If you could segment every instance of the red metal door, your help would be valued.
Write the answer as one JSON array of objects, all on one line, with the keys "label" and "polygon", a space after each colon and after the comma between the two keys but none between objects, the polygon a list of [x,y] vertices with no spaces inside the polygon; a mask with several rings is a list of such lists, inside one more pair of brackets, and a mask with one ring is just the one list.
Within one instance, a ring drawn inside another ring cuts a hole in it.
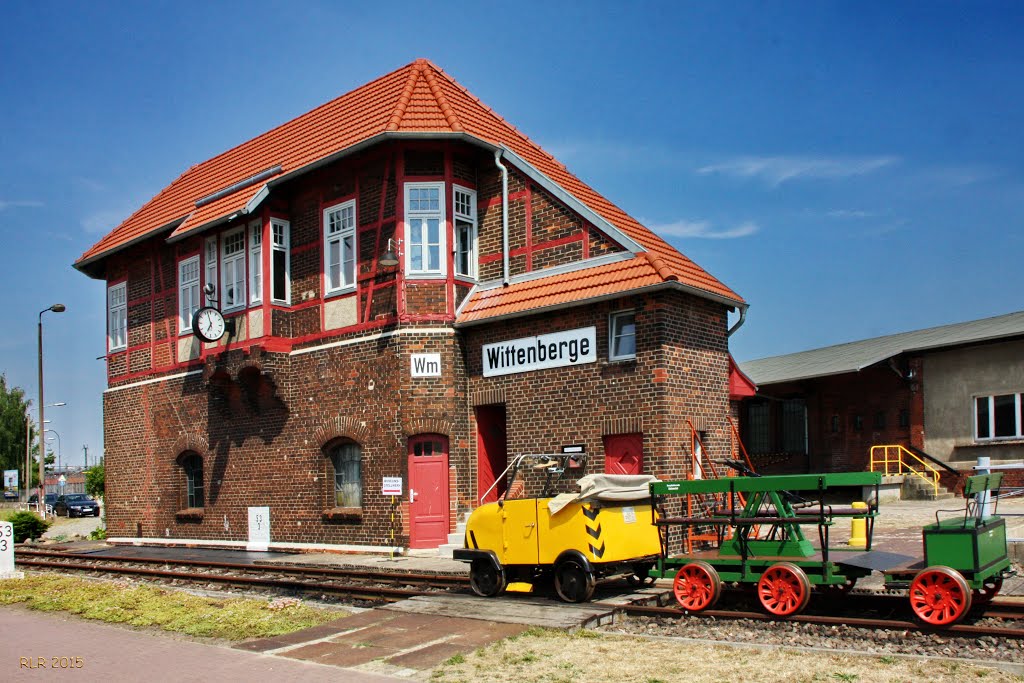
[{"label": "red metal door", "polygon": [[449,528],[448,461],[448,441],[446,437],[434,435],[411,437],[409,443],[409,488],[410,548],[434,548],[446,542]]},{"label": "red metal door", "polygon": [[643,474],[643,436],[641,432],[632,434],[610,435],[604,437],[605,457],[605,473],[614,474]]},{"label": "red metal door", "polygon": [[476,407],[478,441],[478,485],[477,494],[478,498],[491,489],[482,502],[496,502],[499,496],[505,492],[507,481],[504,476],[492,490],[491,487],[507,466],[507,442],[506,409],[503,404]]}]

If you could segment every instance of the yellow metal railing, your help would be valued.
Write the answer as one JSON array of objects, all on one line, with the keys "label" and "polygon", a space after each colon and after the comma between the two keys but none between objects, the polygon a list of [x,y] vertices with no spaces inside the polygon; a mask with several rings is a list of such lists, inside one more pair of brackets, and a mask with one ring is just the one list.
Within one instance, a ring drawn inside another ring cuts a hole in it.
[{"label": "yellow metal railing", "polygon": [[880,445],[870,447],[870,471],[882,472],[885,476],[911,474],[920,478],[931,484],[935,493],[938,494],[940,473],[936,468],[917,455],[900,445]]}]

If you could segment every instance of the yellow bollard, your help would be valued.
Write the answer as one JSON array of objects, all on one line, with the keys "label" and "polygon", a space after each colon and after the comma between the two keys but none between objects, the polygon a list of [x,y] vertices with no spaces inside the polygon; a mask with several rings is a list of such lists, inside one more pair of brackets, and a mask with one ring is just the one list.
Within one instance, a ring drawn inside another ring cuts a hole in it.
[{"label": "yellow bollard", "polygon": [[[867,526],[867,522],[866,517],[853,517],[851,520],[851,535],[847,545],[856,548],[866,548],[867,542],[866,532]],[[867,510],[868,506],[866,502],[853,502],[851,507],[857,510]]]}]

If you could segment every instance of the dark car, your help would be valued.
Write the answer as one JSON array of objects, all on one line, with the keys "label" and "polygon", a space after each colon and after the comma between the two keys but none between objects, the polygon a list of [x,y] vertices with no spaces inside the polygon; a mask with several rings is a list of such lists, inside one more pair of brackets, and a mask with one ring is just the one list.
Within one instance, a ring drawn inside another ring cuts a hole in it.
[{"label": "dark car", "polygon": [[99,516],[100,512],[98,503],[88,495],[83,493],[69,494],[58,496],[54,508],[55,515],[65,515],[69,517]]},{"label": "dark car", "polygon": [[[55,503],[57,498],[57,494],[51,493],[47,493],[45,496],[45,504],[52,507]],[[34,493],[30,495],[30,496],[27,502],[28,504],[33,505],[37,504],[38,500],[38,494]]]}]

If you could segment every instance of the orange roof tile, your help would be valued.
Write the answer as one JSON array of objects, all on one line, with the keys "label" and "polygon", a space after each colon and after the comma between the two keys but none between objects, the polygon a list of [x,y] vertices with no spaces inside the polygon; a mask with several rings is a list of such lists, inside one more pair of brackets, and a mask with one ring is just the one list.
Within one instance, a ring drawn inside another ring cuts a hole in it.
[{"label": "orange roof tile", "polygon": [[[633,260],[629,269],[617,264],[611,269],[623,278],[608,287],[622,286],[621,291],[642,286],[649,276],[657,281],[674,280],[742,305],[741,297],[569,172],[567,168],[481,102],[442,70],[423,58],[383,76],[259,136],[191,168],[83,254],[75,264],[80,269],[126,245],[178,223],[174,236],[196,231],[243,208],[259,189],[259,185],[242,188],[197,209],[195,202],[278,164],[285,175],[386,132],[467,133],[496,146],[506,146],[649,252],[642,265]],[[587,279],[574,272],[556,287],[578,288]],[[481,291],[470,307],[486,306],[487,298]],[[648,272],[640,278],[640,267]]]}]

